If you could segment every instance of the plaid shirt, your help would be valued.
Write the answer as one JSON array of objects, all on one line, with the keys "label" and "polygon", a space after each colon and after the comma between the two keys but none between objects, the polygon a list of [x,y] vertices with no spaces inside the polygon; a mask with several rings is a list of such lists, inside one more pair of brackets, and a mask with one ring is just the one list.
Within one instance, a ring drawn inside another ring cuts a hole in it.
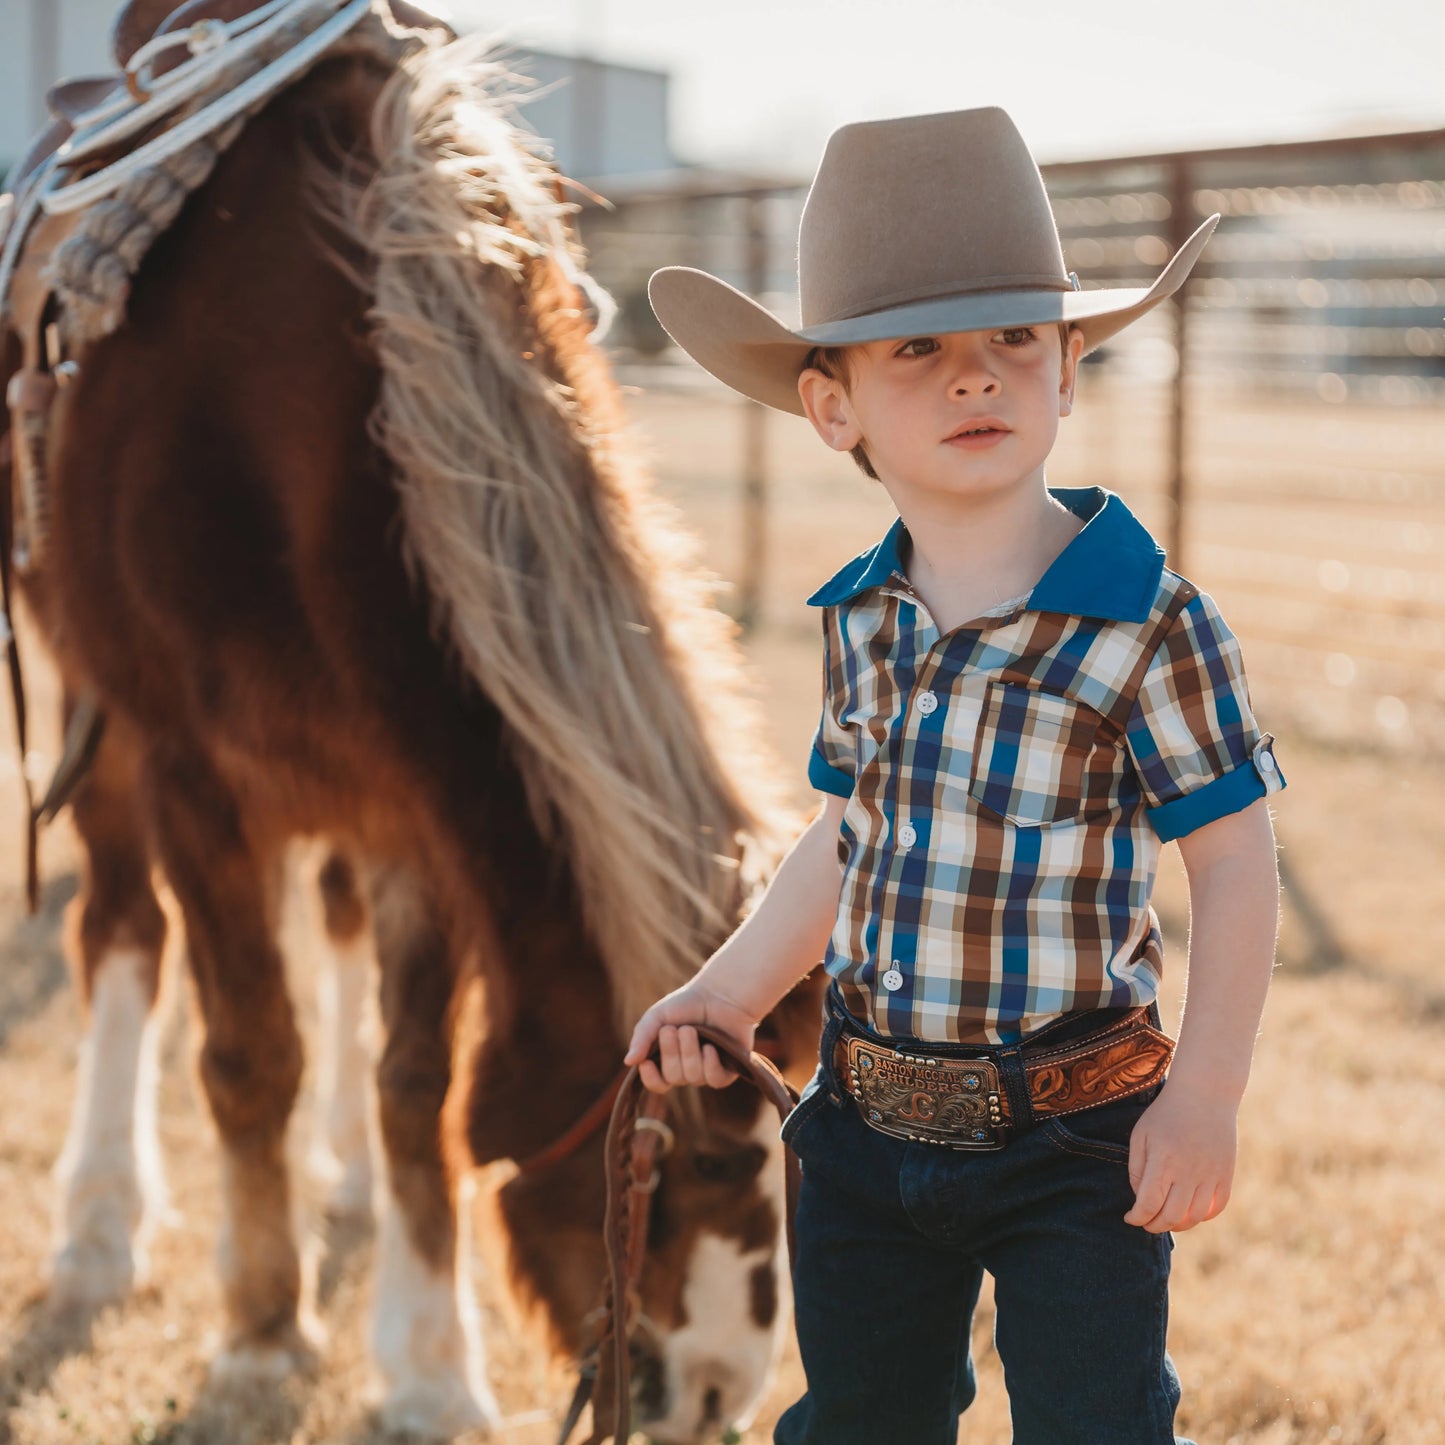
[{"label": "plaid shirt", "polygon": [[1161,932],[1150,900],[1161,845],[1281,789],[1285,781],[1251,712],[1238,644],[1211,598],[1165,566],[1163,551],[1117,496],[1101,488],[1049,489],[1086,523],[1026,597],[943,635],[902,571],[903,519],[807,600],[822,609],[825,647],[825,700],[808,774],[814,787],[848,798],[838,843],[843,876],[837,920],[824,961],[851,1011],[881,1034],[970,1043],[1014,1043],[1069,1010],[1144,1004],[1157,994],[1162,966]]}]

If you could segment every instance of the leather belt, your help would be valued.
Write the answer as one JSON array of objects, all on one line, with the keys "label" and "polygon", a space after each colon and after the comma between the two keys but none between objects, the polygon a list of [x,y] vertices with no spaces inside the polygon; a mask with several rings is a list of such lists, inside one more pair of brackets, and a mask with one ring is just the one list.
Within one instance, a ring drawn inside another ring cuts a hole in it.
[{"label": "leather belt", "polygon": [[[1007,1143],[1017,1123],[995,1056],[944,1057],[893,1047],[875,1037],[852,1031],[846,1025],[834,1048],[833,1069],[845,1089],[854,1098],[865,1121],[879,1131],[912,1141],[959,1149],[1000,1149]],[[1175,1043],[1148,1021],[1148,1006],[1138,1006],[1094,1032],[1052,1045],[1042,1039],[1020,1049],[1032,1118],[1067,1115],[1142,1092],[1164,1079]]]}]

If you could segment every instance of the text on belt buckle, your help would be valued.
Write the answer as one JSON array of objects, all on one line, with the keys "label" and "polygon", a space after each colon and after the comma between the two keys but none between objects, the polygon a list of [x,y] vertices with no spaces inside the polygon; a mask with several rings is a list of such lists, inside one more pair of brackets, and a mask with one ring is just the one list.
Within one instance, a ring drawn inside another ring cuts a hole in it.
[{"label": "text on belt buckle", "polygon": [[845,1036],[849,1091],[856,1099],[867,1123],[882,1132],[913,1141],[961,1149],[999,1149],[1006,1143],[1001,1132],[1005,1124],[997,1065],[985,1059],[936,1059],[889,1050],[852,1036]]}]

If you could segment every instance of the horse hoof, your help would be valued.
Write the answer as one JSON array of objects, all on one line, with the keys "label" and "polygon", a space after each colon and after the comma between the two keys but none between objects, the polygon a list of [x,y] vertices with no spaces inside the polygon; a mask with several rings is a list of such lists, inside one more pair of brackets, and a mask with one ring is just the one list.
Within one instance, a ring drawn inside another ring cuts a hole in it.
[{"label": "horse hoof", "polygon": [[209,1368],[211,1382],[221,1388],[276,1384],[295,1374],[315,1374],[319,1359],[318,1345],[299,1328],[292,1326],[277,1340],[233,1342],[220,1349],[212,1358]]},{"label": "horse hoof", "polygon": [[144,1254],[134,1250],[128,1229],[111,1232],[100,1231],[67,1240],[52,1259],[46,1300],[52,1309],[63,1312],[90,1311],[125,1300],[145,1271]]},{"label": "horse hoof", "polygon": [[386,1431],[408,1432],[430,1438],[447,1440],[469,1431],[480,1431],[490,1436],[501,1425],[501,1413],[494,1398],[485,1387],[479,1389],[454,1376],[414,1379],[396,1384],[388,1392],[379,1410],[380,1420]]}]

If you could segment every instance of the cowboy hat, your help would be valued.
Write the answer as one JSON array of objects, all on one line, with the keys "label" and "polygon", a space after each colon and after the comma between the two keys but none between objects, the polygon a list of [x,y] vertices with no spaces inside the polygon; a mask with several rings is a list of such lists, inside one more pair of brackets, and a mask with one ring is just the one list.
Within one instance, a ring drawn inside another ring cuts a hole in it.
[{"label": "cowboy hat", "polygon": [[649,278],[648,297],[667,334],[707,370],[741,393],[783,411],[804,415],[796,381],[812,348],[934,333],[1065,322],[1081,328],[1087,353],[1179,289],[1220,218],[1217,212],[1199,226],[1149,287],[1080,290],[1076,275],[1065,270],[1059,235],[1039,169],[1009,115],[998,106],[973,109],[845,124],[830,135],[802,212],[798,240],[799,328],[794,330],[745,294],[705,271],[683,266],[663,267]]}]

